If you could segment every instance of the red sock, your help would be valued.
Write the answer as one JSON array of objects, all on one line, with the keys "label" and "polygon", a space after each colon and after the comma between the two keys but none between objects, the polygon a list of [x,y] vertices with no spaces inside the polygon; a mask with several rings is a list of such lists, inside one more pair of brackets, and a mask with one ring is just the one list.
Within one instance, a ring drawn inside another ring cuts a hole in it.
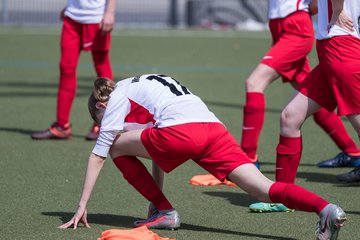
[{"label": "red sock", "polygon": [[113,74],[111,66],[110,61],[109,51],[92,51],[92,56],[94,64],[97,74],[98,77],[103,77],[111,79],[113,79]]},{"label": "red sock", "polygon": [[264,122],[265,108],[265,99],[263,93],[255,92],[247,92],[246,95],[246,103],[244,107],[242,132],[241,147],[246,154],[247,154],[250,159],[256,160],[257,156],[257,149],[259,136]]},{"label": "red sock", "polygon": [[143,196],[149,201],[153,203],[158,210],[172,209],[173,207],[156,184],[153,178],[141,161],[137,158],[132,156],[122,156],[112,159],[117,167],[122,173],[125,179]]},{"label": "red sock", "polygon": [[302,211],[311,212],[315,212],[319,214],[323,208],[330,203],[319,196],[297,185],[286,183],[276,182],[272,184],[269,190],[269,196],[272,202],[277,203],[281,203],[291,209],[294,209]]},{"label": "red sock", "polygon": [[61,49],[61,57],[59,66],[60,68],[60,75],[58,92],[57,99],[57,122],[60,126],[64,126],[69,123],[71,107],[76,94],[76,85],[77,87],[76,78],[76,69],[78,61],[79,55],[79,50],[75,48],[76,49],[65,47]]},{"label": "red sock", "polygon": [[323,108],[322,108],[313,115],[314,120],[333,140],[338,147],[340,149],[344,152],[349,153],[359,153],[359,149],[354,141],[350,136],[347,131],[343,123],[339,117],[333,112],[329,112]]},{"label": "red sock", "polygon": [[302,147],[302,138],[300,137],[293,138],[285,137],[280,135],[279,143],[277,147],[276,170],[276,181],[280,182],[293,183],[295,182],[296,174],[301,157]]}]

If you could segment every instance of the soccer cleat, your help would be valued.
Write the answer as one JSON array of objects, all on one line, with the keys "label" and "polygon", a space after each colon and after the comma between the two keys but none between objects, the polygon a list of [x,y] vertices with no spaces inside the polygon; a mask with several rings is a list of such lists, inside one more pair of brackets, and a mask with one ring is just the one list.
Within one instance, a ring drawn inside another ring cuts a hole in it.
[{"label": "soccer cleat", "polygon": [[167,210],[156,210],[149,219],[135,221],[134,224],[137,227],[145,226],[149,228],[162,229],[175,230],[179,228],[181,223],[180,218],[177,211],[174,209],[169,209]]},{"label": "soccer cleat", "polygon": [[316,232],[315,232],[317,240],[335,240],[337,239],[340,228],[343,226],[345,221],[347,220],[345,212],[339,207],[336,205],[332,204],[328,204],[320,213],[319,218],[320,216],[320,219],[316,227]]},{"label": "soccer cleat", "polygon": [[57,139],[68,139],[71,137],[72,131],[71,132],[70,124],[68,124],[64,127],[56,123],[54,123],[46,130],[33,133],[32,135],[31,133],[31,138],[37,140]]},{"label": "soccer cleat", "polygon": [[356,182],[360,182],[360,167],[358,167],[349,172],[337,175],[336,178],[340,181],[349,183]]},{"label": "soccer cleat", "polygon": [[318,167],[323,168],[327,168],[346,167],[360,167],[360,156],[351,156],[344,152],[341,152],[333,158],[319,162],[317,165]]},{"label": "soccer cleat", "polygon": [[86,140],[93,141],[91,140],[96,140],[98,138],[100,130],[100,126],[98,124],[94,123],[91,128],[90,132],[85,136]]},{"label": "soccer cleat", "polygon": [[269,203],[260,202],[252,204],[249,206],[249,210],[252,212],[256,212],[260,213],[267,212],[293,212],[294,210],[295,209],[290,209],[280,203]]}]

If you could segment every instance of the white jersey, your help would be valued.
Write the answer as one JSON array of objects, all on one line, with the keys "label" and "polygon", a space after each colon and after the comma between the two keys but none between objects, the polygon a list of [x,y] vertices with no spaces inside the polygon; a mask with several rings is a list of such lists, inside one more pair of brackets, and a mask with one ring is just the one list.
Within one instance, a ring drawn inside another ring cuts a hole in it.
[{"label": "white jersey", "polygon": [[268,15],[269,19],[272,19],[283,18],[295,12],[300,11],[308,11],[310,0],[269,0],[268,3]]},{"label": "white jersey", "polygon": [[355,37],[360,38],[359,30],[360,12],[360,0],[345,0],[344,3],[343,10],[348,17],[352,20],[354,27],[354,31],[350,32],[336,25],[332,26],[329,31],[329,22],[331,18],[332,10],[332,5],[330,0],[318,0],[318,29],[316,35],[316,37],[318,40],[330,38],[335,36],[348,35],[352,35]]},{"label": "white jersey", "polygon": [[105,11],[106,5],[106,0],[67,0],[67,4],[66,9],[64,14],[72,19],[77,22],[85,24],[89,24],[100,23],[103,17]]},{"label": "white jersey", "polygon": [[93,151],[97,155],[106,157],[111,146],[115,138],[119,132],[129,130],[136,126],[136,128],[144,128],[152,126],[160,128],[181,124],[195,122],[220,122],[220,120],[211,112],[200,98],[192,94],[189,90],[174,79],[163,75],[158,75],[153,74],[138,76],[119,81],[110,96],[101,124],[100,133]]}]

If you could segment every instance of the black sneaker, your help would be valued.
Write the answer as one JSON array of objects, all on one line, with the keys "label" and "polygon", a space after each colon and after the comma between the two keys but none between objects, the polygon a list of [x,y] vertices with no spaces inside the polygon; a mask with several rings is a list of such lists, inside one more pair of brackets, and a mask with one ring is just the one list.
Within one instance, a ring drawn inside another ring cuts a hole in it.
[{"label": "black sneaker", "polygon": [[351,156],[344,152],[341,152],[333,158],[319,162],[317,165],[318,167],[323,168],[327,168],[346,167],[360,167],[360,156]]},{"label": "black sneaker", "polygon": [[340,181],[349,183],[356,182],[360,182],[360,167],[358,167],[347,173],[340,174],[335,177]]}]

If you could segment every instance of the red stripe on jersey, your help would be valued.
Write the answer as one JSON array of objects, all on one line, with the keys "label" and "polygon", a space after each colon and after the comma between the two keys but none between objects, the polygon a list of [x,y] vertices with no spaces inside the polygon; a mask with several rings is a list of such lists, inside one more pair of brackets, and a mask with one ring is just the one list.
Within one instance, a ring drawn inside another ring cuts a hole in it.
[{"label": "red stripe on jersey", "polygon": [[332,17],[332,1],[330,0],[328,0],[328,23],[329,23]]},{"label": "red stripe on jersey", "polygon": [[296,4],[296,11],[300,10],[299,9],[299,7],[301,0],[298,0]]},{"label": "red stripe on jersey", "polygon": [[146,124],[150,122],[155,123],[155,121],[152,114],[145,108],[133,101],[129,99],[131,105],[129,114],[125,117],[125,122],[131,123]]}]

